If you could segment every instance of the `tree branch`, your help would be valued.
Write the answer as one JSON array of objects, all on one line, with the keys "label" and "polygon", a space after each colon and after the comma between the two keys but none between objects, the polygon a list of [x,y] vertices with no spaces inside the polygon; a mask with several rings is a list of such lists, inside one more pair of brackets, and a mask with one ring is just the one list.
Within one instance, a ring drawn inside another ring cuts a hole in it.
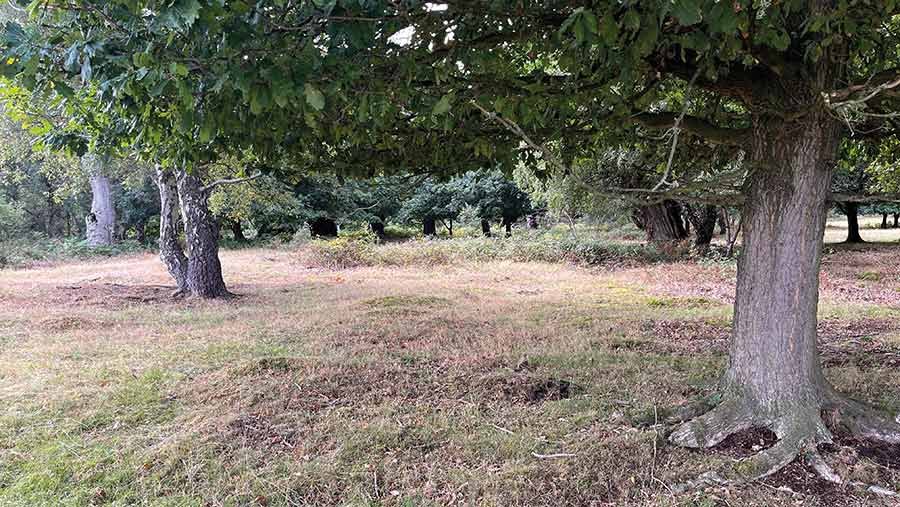
[{"label": "tree branch", "polygon": [[214,181],[207,185],[201,188],[201,192],[207,193],[211,191],[217,187],[222,185],[235,184],[250,181],[258,178],[262,176],[262,173],[258,172],[252,176],[239,178],[222,179]]},{"label": "tree branch", "polygon": [[864,82],[853,84],[845,88],[823,94],[826,101],[831,108],[836,108],[865,103],[880,94],[887,92],[893,93],[896,88],[900,85],[900,69],[895,68],[880,72],[872,76]]},{"label": "tree branch", "polygon": [[705,139],[712,144],[735,146],[744,146],[750,132],[748,128],[738,129],[720,127],[713,124],[704,119],[692,116],[686,116],[679,122],[679,116],[674,113],[653,113],[639,112],[630,117],[648,129],[669,129],[677,126],[692,134]]}]

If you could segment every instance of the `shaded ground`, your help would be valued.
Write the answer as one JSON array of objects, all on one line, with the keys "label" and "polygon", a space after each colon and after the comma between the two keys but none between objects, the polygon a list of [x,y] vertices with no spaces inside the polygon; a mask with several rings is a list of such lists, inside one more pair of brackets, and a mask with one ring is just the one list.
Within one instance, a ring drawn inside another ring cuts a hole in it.
[{"label": "shaded ground", "polygon": [[[652,424],[659,410],[709,392],[723,364],[730,323],[734,265],[685,263],[597,272],[560,265],[499,263],[431,268],[367,268],[339,271],[309,269],[286,251],[247,250],[222,253],[228,284],[241,297],[223,302],[171,301],[168,277],[154,255],[0,273],[0,506],[123,505],[213,506],[224,505],[491,505],[656,506],[891,505],[886,499],[821,483],[799,464],[756,485],[672,495],[668,486],[770,444],[764,431],[735,436],[713,452],[693,452],[665,446],[664,429]],[[820,332],[828,376],[841,390],[895,412],[900,406],[900,314],[896,252],[885,247],[871,252],[838,251],[824,260]],[[857,454],[840,441],[824,454],[845,476],[900,488],[897,448],[863,447]],[[638,417],[651,423],[642,430],[630,423]]]}]

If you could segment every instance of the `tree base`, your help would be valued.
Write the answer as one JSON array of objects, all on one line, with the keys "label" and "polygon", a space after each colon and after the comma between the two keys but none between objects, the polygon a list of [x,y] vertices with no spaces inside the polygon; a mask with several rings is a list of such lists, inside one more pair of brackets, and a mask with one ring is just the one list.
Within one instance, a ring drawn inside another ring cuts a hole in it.
[{"label": "tree base", "polygon": [[[761,418],[749,403],[731,398],[725,400],[711,410],[679,424],[667,439],[672,443],[687,448],[710,448],[720,443],[731,435],[756,427],[766,427],[772,430],[778,439],[773,446],[732,464],[721,470],[708,472],[673,488],[677,492],[715,485],[736,485],[759,480],[775,473],[797,459],[801,459],[823,479],[835,484],[863,489],[871,493],[887,496],[900,496],[894,491],[881,487],[844,479],[829,466],[819,451],[819,446],[833,443],[832,429],[840,430],[859,440],[891,444],[900,444],[900,425],[865,405],[832,392],[818,407],[808,407],[777,418]],[[703,404],[691,405],[681,413],[696,412]]]}]

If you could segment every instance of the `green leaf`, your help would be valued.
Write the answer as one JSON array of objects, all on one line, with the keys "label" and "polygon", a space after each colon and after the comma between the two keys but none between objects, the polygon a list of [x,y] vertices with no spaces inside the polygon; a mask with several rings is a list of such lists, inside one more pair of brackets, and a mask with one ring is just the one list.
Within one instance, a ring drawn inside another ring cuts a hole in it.
[{"label": "green leaf", "polygon": [[640,29],[641,23],[639,14],[633,9],[629,9],[626,13],[623,20],[623,26],[628,30],[635,32]]},{"label": "green leaf", "polygon": [[183,22],[184,26],[190,28],[198,18],[201,5],[198,0],[182,0],[177,3],[175,8],[181,21]]},{"label": "green leaf", "polygon": [[316,110],[319,111],[323,110],[325,106],[325,98],[322,92],[310,83],[306,83],[304,88],[305,96],[307,103]]},{"label": "green leaf", "polygon": [[453,99],[453,93],[448,93],[441,98],[434,106],[432,112],[433,115],[437,116],[445,114],[449,112],[451,108],[451,102]]},{"label": "green leaf", "polygon": [[186,65],[175,62],[170,63],[170,72],[175,75],[181,77],[185,77],[188,75],[189,71]]},{"label": "green leaf", "polygon": [[604,16],[599,28],[599,34],[602,38],[605,44],[609,46],[614,44],[618,40],[619,32],[619,28],[614,19],[610,16]]},{"label": "green leaf", "polygon": [[702,19],[700,0],[674,0],[674,3],[672,7],[672,13],[678,20],[681,25],[686,26],[690,26],[700,22]]},{"label": "green leaf", "polygon": [[732,33],[737,29],[738,17],[730,3],[726,2],[718,2],[709,9],[706,18],[711,33]]}]

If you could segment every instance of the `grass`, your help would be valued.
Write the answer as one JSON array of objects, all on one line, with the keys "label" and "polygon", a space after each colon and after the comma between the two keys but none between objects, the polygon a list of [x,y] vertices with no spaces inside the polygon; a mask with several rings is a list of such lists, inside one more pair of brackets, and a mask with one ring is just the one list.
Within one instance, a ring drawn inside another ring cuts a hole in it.
[{"label": "grass", "polygon": [[[672,495],[666,487],[734,458],[732,449],[698,453],[666,446],[653,422],[662,409],[709,394],[725,361],[734,264],[690,261],[615,264],[589,270],[566,263],[516,262],[501,257],[438,264],[404,263],[326,269],[308,261],[309,252],[278,249],[222,251],[226,282],[241,297],[227,301],[170,301],[167,275],[153,254],[140,254],[0,273],[0,506],[158,505],[163,506],[326,505],[375,506],[614,505],[661,506],[878,505],[877,497],[825,488],[802,475],[802,469],[750,486]],[[822,293],[823,343],[828,375],[840,389],[891,410],[900,409],[900,374],[890,361],[900,345],[896,295],[900,279],[891,250],[840,250],[825,257]],[[859,473],[875,473],[883,485],[900,487],[900,475],[863,456]],[[558,453],[575,455],[555,460],[534,457]]]}]

